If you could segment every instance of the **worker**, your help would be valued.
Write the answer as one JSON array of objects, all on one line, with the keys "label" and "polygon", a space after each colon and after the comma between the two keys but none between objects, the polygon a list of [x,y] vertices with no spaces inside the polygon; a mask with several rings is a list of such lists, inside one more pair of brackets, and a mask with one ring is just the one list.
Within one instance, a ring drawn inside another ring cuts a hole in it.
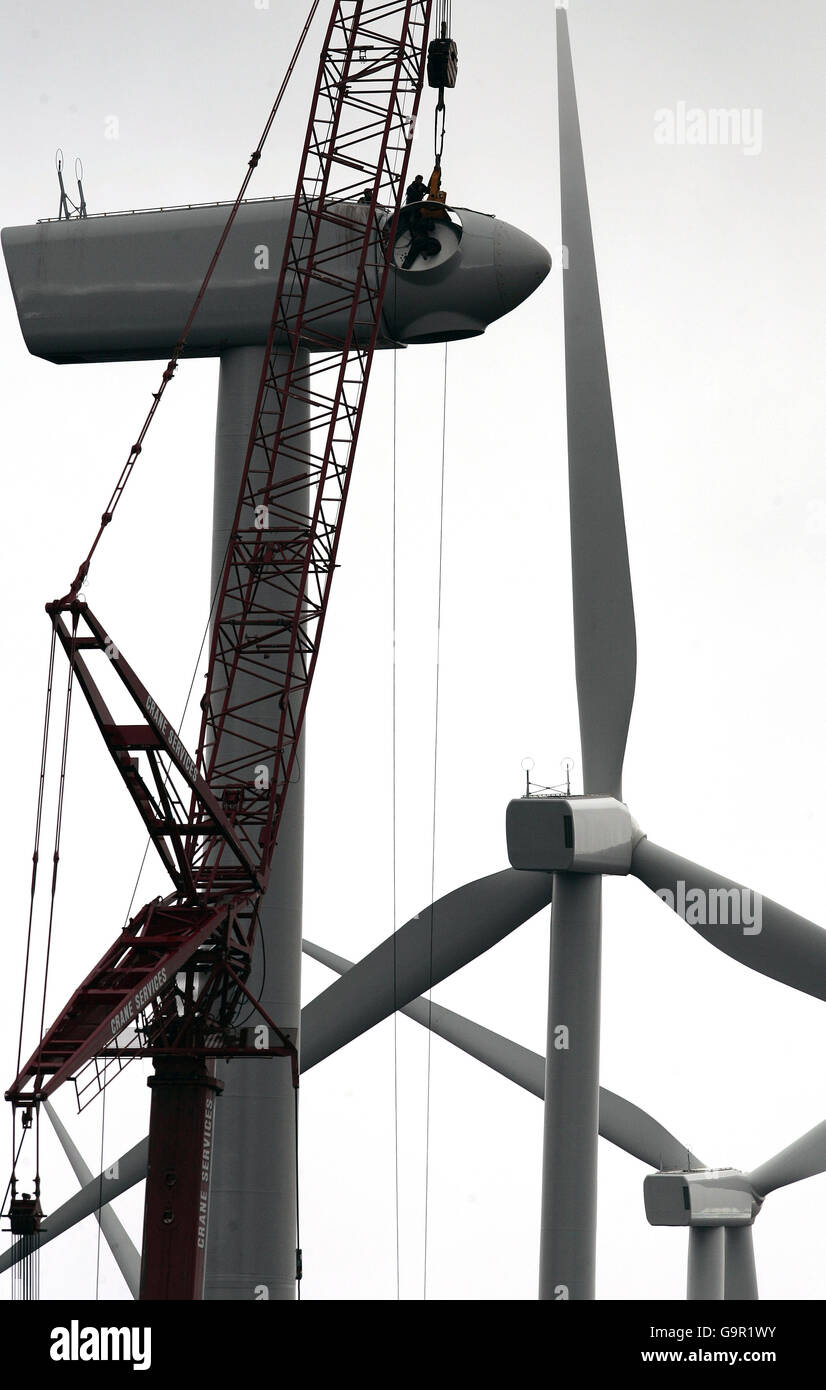
[{"label": "worker", "polygon": [[427,193],[427,187],[421,175],[417,174],[412,184],[407,187],[406,194],[406,204],[416,203],[424,200]]},{"label": "worker", "polygon": [[437,255],[441,250],[441,242],[433,234],[426,218],[417,219],[417,225],[411,228],[411,240],[406,254],[402,263],[402,269],[408,270],[412,267],[417,259],[421,256],[423,260],[428,260]]},{"label": "worker", "polygon": [[372,188],[365,188],[362,193],[361,197],[358,201],[362,204],[370,204],[372,201]]}]

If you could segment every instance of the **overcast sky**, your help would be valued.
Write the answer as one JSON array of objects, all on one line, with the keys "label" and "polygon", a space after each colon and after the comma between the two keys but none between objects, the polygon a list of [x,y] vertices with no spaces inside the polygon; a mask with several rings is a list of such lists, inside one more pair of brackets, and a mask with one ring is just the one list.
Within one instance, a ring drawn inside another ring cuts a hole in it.
[{"label": "overcast sky", "polygon": [[[824,180],[826,17],[821,0],[627,0],[570,0],[569,13],[623,479],[640,662],[623,789],[634,815],[652,838],[823,922],[823,609],[826,593]],[[496,213],[550,247],[558,264],[534,298],[480,339],[449,348],[436,853],[436,893],[506,866],[504,815],[530,753],[540,781],[557,782],[562,757],[579,758],[569,581],[553,4],[455,0],[460,82],[449,98],[444,182],[452,204]],[[90,212],[234,197],[307,8],[303,0],[208,0],[132,5],[45,2],[6,9],[4,25],[2,225],[56,215],[55,147],[81,157]],[[634,880],[605,882],[602,1082],[655,1115],[710,1165],[753,1167],[826,1116],[823,1005],[748,971],[706,945]],[[5,275],[0,284],[0,345],[4,374],[3,550],[6,567],[5,943],[1,1055],[7,1085],[14,1074],[48,629],[42,606],[70,583],[158,379],[158,364],[58,367],[27,356]],[[305,935],[356,960],[392,930],[391,715],[392,358],[375,366],[331,606],[308,722]],[[207,614],[216,361],[183,365],[90,578],[89,599],[167,712],[182,706]],[[435,1039],[429,1068],[428,1298],[533,1298],[536,1290],[542,1114],[539,1102]],[[390,1020],[309,1074],[302,1085],[301,1209],[305,1298],[395,1298],[393,1024]],[[444,348],[405,351],[398,367],[398,925],[429,902],[439,479]],[[82,709],[74,722],[59,910],[47,1012],[52,1017],[121,926],[143,848],[140,826]],[[640,1163],[600,1143],[599,1297],[684,1297],[686,1234],[646,1226]],[[544,1052],[549,912],[433,992],[436,1000]],[[764,1297],[825,1298],[826,1177],[771,1195],[754,1231]],[[422,1296],[428,1065],[424,1030],[398,1021],[401,1296]],[[251,192],[292,192],[323,23],[320,16]],[[97,1235],[91,1221],[42,1254],[44,1295],[95,1296]],[[110,1162],[145,1133],[149,1097],[138,1062],[108,1092],[103,1157]],[[658,143],[666,111],[746,111],[751,141],[739,145]],[[75,1118],[68,1088],[58,1105],[94,1171],[101,1149],[101,1105]],[[44,1207],[54,1210],[76,1186],[64,1158],[44,1139]],[[106,1248],[100,1255],[100,1294],[126,1296]],[[117,1203],[136,1240],[141,1226],[142,1188]],[[429,173],[429,92],[413,158]],[[333,976],[308,961],[305,999],[325,988]],[[147,874],[141,902],[162,885]]]}]

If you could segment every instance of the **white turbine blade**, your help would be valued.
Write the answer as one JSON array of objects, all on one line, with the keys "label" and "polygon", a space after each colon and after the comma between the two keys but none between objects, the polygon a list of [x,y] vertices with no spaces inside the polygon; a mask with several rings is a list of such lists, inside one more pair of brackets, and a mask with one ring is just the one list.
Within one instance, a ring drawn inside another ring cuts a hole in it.
[{"label": "white turbine blade", "polygon": [[551,903],[552,875],[508,869],[467,884],[442,898],[405,924],[331,987],[303,1008],[301,1019],[301,1070],[306,1071],[483,953]]},{"label": "white turbine blade", "polygon": [[[116,1164],[117,1175],[110,1178],[99,1175],[85,1185],[55,1212],[46,1215],[40,1241],[41,1247],[97,1211],[101,1204],[111,1201],[144,1179],[147,1171],[148,1139],[144,1139],[127,1152]],[[0,1255],[0,1273],[4,1272],[17,1262],[26,1253],[21,1240]]]},{"label": "white turbine blade", "polygon": [[643,838],[634,849],[630,872],[648,886],[710,944],[749,968],[826,1002],[826,931],[816,924],[730,880]]},{"label": "white turbine blade", "polygon": [[725,1228],[724,1273],[724,1299],[731,1301],[754,1301],[758,1299],[757,1281],[753,1245],[753,1225]]},{"label": "white turbine blade", "polygon": [[[420,998],[403,1007],[400,1011],[540,1099],[544,1099],[545,1079],[545,1058],[444,1007]],[[653,1168],[702,1167],[702,1163],[662,1126],[644,1111],[613,1092],[600,1087],[599,1108],[599,1132],[605,1139]],[[303,947],[306,954],[340,974],[344,974],[353,968],[352,962],[304,939]]]},{"label": "white turbine blade", "polygon": [[557,9],[557,26],[562,215],[562,233],[565,257],[563,274],[570,506],[576,672],[585,792],[621,797],[621,776],[636,680],[636,630],[611,395],[566,10]]},{"label": "white turbine blade", "polygon": [[[140,1291],[140,1254],[117,1216],[108,1204],[108,1192],[107,1203],[99,1208],[96,1215],[102,1233],[133,1298],[138,1300]],[[68,1132],[47,1099],[43,1106],[79,1183],[83,1187],[93,1181],[92,1171],[85,1162]],[[104,1192],[112,1177],[98,1178],[99,1185]]]},{"label": "white turbine blade", "polygon": [[819,1124],[753,1171],[749,1176],[756,1192],[762,1197],[779,1188],[808,1178],[826,1171],[826,1121]]},{"label": "white turbine blade", "polygon": [[[523,1088],[539,1098],[543,1098],[545,1063],[543,1057],[443,1007],[419,998],[402,1007],[400,1011]],[[305,939],[302,947],[306,954],[340,975],[344,975],[355,967],[353,962]]]},{"label": "white turbine blade", "polygon": [[651,1167],[659,1170],[704,1168],[703,1162],[680,1141],[648,1113],[615,1093],[600,1087],[600,1132],[614,1144]]}]

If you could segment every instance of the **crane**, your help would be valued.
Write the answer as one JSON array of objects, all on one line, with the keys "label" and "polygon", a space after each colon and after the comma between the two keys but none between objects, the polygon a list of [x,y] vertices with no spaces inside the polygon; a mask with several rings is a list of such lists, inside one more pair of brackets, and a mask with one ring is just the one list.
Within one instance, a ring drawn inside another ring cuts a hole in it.
[{"label": "crane", "polygon": [[[202,1291],[217,1057],[288,1058],[298,1084],[296,1039],[265,1013],[247,987],[261,898],[266,889],[323,630],[426,64],[432,0],[335,0],[322,49],[233,524],[214,607],[209,661],[197,750],[192,754],[81,591],[92,556],[141,451],[143,434],[134,445],[91,550],[66,594],[46,607],[52,626],[51,682],[57,645],[69,661],[61,787],[73,689],[79,688],[172,883],[171,893],[142,907],[86,976],[5,1093],[26,1132],[43,1102],[84,1067],[144,1055],[154,1063],[141,1285],[142,1299],[198,1299]],[[39,1172],[34,1194],[19,1195],[12,1175],[12,1232],[36,1234],[40,1213]],[[112,685],[130,710],[128,722],[113,712]],[[245,1006],[258,1018],[256,1027],[238,1026]],[[159,397],[174,373],[180,342],[163,378]],[[56,840],[52,900],[59,862]]]}]

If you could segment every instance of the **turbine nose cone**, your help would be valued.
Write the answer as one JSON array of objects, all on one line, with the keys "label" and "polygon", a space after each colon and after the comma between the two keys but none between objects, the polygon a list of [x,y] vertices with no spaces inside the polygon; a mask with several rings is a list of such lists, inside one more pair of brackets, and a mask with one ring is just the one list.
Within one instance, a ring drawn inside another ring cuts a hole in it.
[{"label": "turbine nose cone", "polygon": [[452,341],[482,335],[488,326],[517,307],[535,291],[549,273],[551,262],[548,251],[531,237],[504,221],[465,208],[449,209],[453,220],[439,258],[426,259],[421,256],[407,265],[396,262],[393,284],[385,300],[385,320],[393,340],[410,344]]},{"label": "turbine nose cone", "polygon": [[494,233],[494,261],[502,315],[510,312],[530,296],[545,279],[551,268],[551,255],[543,246],[527,234],[505,222],[496,219]]}]

